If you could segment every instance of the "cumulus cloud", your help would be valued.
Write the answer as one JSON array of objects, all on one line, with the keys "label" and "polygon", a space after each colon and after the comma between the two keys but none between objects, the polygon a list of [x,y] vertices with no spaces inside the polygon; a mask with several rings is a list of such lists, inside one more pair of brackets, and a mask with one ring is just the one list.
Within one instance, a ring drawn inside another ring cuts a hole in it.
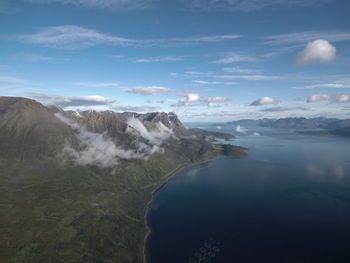
[{"label": "cumulus cloud", "polygon": [[195,93],[190,93],[188,94],[179,100],[179,104],[185,106],[189,106],[195,102],[197,102],[201,100],[201,98],[199,94]]},{"label": "cumulus cloud", "polygon": [[235,127],[235,131],[239,133],[246,133],[247,131],[247,129],[240,125],[238,125]]},{"label": "cumulus cloud", "polygon": [[172,130],[165,126],[162,122],[158,122],[156,125],[155,129],[149,131],[139,119],[135,118],[131,118],[126,122],[129,126],[126,132],[134,134],[136,133],[138,135],[142,137],[152,144],[158,146],[162,144],[171,137],[175,136],[174,135]]},{"label": "cumulus cloud", "polygon": [[101,134],[88,131],[87,129],[58,113],[56,113],[56,117],[65,123],[76,131],[76,134],[79,141],[80,150],[76,150],[67,144],[64,149],[64,154],[69,156],[79,165],[95,165],[103,168],[112,167],[116,167],[117,163],[119,159],[145,159],[148,155],[158,151],[158,148],[151,147],[145,144],[139,144],[137,149],[124,149],[116,145],[114,141],[105,134]]},{"label": "cumulus cloud", "polygon": [[275,104],[279,103],[279,101],[273,98],[269,97],[263,97],[254,101],[249,105],[254,106],[258,106],[271,104]]},{"label": "cumulus cloud", "polygon": [[314,94],[310,96],[309,96],[307,100],[308,103],[318,102],[325,101],[329,101],[333,103],[339,103],[348,102],[350,101],[350,97],[348,95],[342,94]]},{"label": "cumulus cloud", "polygon": [[205,105],[210,108],[219,107],[220,107],[220,104],[226,102],[231,101],[231,99],[229,98],[217,96],[217,97],[204,98],[202,97],[197,93],[190,93],[185,96],[179,99],[177,103],[170,106],[176,107],[187,106],[201,106]]},{"label": "cumulus cloud", "polygon": [[320,39],[308,43],[304,50],[296,57],[295,62],[296,65],[304,65],[321,62],[326,62],[330,61],[334,59],[336,55],[336,48],[330,43],[326,40]]},{"label": "cumulus cloud", "polygon": [[37,100],[45,104],[51,104],[56,105],[63,108],[67,107],[82,106],[89,106],[108,105],[113,103],[117,101],[115,100],[96,95],[94,96],[69,96],[55,95],[36,93],[28,93],[28,95],[32,98]]},{"label": "cumulus cloud", "polygon": [[139,86],[141,87],[137,87],[125,89],[126,92],[136,94],[147,96],[162,95],[167,95],[173,92],[175,92],[175,90],[168,88],[157,86]]}]

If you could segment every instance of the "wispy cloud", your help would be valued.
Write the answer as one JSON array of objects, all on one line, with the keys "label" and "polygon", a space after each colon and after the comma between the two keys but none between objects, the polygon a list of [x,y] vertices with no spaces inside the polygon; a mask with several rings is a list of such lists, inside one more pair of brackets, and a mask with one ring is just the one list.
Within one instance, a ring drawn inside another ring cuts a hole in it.
[{"label": "wispy cloud", "polygon": [[159,110],[159,107],[155,106],[145,105],[116,105],[112,107],[114,108],[113,109],[118,111],[127,112],[143,112],[141,113],[148,112],[155,112]]},{"label": "wispy cloud", "polygon": [[147,96],[163,95],[167,95],[171,93],[176,92],[175,90],[168,88],[157,86],[139,86],[141,87],[128,88],[124,90],[128,93],[130,93],[137,94]]},{"label": "wispy cloud", "polygon": [[350,102],[350,97],[349,95],[341,94],[314,94],[310,96],[309,96],[307,100],[307,103],[319,102],[324,101],[328,101],[334,103],[339,103]]},{"label": "wispy cloud", "polygon": [[205,85],[234,85],[238,83],[235,82],[226,82],[210,81],[196,80],[192,80],[193,83]]},{"label": "wispy cloud", "polygon": [[261,75],[217,75],[216,78],[230,80],[274,80],[282,78],[279,76]]},{"label": "wispy cloud", "polygon": [[322,39],[319,39],[308,43],[307,45],[302,52],[299,53],[295,60],[295,64],[298,65],[304,65],[323,62],[328,62],[334,59],[336,55],[336,48],[330,43],[326,40]]},{"label": "wispy cloud", "polygon": [[72,96],[54,95],[38,93],[28,93],[28,96],[41,102],[45,104],[51,104],[56,105],[63,108],[67,107],[90,106],[109,105],[116,102],[116,100],[115,100],[101,96],[96,95],[94,96]]},{"label": "wispy cloud", "polygon": [[230,73],[234,73],[249,74],[261,74],[262,71],[258,69],[249,69],[237,67],[225,67],[224,69],[223,67],[223,71]]},{"label": "wispy cloud", "polygon": [[214,62],[214,63],[219,64],[229,64],[239,62],[254,62],[257,60],[256,58],[251,56],[238,53],[233,52],[229,52],[224,58],[219,59],[215,61]]},{"label": "wispy cloud", "polygon": [[102,88],[115,87],[119,87],[120,85],[119,83],[113,82],[78,82],[73,84],[84,87],[95,88]]},{"label": "wispy cloud", "polygon": [[239,0],[188,0],[187,3],[191,5],[195,8],[198,8],[205,11],[228,11],[245,12],[249,12],[261,9],[272,7],[294,7],[292,6],[301,7],[308,7],[322,4],[330,1],[325,0],[310,0],[306,1],[302,0],[243,0],[245,1]]},{"label": "wispy cloud", "polygon": [[276,104],[280,102],[276,99],[269,97],[263,97],[254,101],[249,105],[254,106],[258,106],[272,104]]},{"label": "wispy cloud", "polygon": [[320,89],[324,88],[325,89],[339,89],[350,88],[350,83],[324,83],[322,84],[318,84],[303,86],[291,87],[294,89]]},{"label": "wispy cloud", "polygon": [[341,32],[314,31],[302,31],[304,32],[286,33],[288,34],[273,35],[266,37],[265,43],[272,46],[287,45],[295,45],[296,47],[318,39],[326,39],[329,41],[334,43],[344,41],[350,41],[350,32],[345,31]]},{"label": "wispy cloud", "polygon": [[17,39],[27,43],[45,47],[67,49],[77,49],[89,47],[103,44],[110,45],[129,46],[134,45],[138,45],[142,43],[141,41],[120,37],[109,34],[99,32],[95,30],[73,25],[64,25],[60,26],[47,27],[42,29],[35,33],[31,34],[18,36]]},{"label": "wispy cloud", "polygon": [[84,127],[64,116],[60,113],[56,113],[56,117],[75,130],[79,145],[80,150],[77,150],[72,147],[67,142],[63,150],[64,155],[71,157],[76,164],[81,165],[95,165],[104,168],[116,168],[119,159],[146,159],[149,155],[161,150],[157,145],[151,146],[144,143],[136,143],[136,149],[125,149],[117,145],[116,141],[114,140],[105,133],[102,134],[93,132],[88,130]]},{"label": "wispy cloud", "polygon": [[1,76],[0,74],[0,85],[5,85],[9,86],[16,85],[25,85],[30,83],[30,81],[20,78],[13,76]]},{"label": "wispy cloud", "polygon": [[182,56],[157,56],[157,57],[139,58],[134,60],[135,62],[142,63],[146,63],[163,62],[171,62],[184,60]]},{"label": "wispy cloud", "polygon": [[14,55],[12,58],[20,60],[23,60],[33,62],[46,62],[63,61],[69,61],[69,59],[67,58],[59,58],[55,57],[47,56],[41,54],[29,53],[21,53]]},{"label": "wispy cloud", "polygon": [[280,112],[295,111],[299,110],[300,111],[305,111],[309,110],[308,108],[304,107],[273,107],[269,108],[263,109],[260,111],[265,112]]},{"label": "wispy cloud", "polygon": [[142,137],[147,140],[147,141],[153,145],[157,145],[158,146],[162,145],[165,141],[172,137],[176,137],[175,136],[172,130],[167,127],[161,122],[156,123],[156,127],[152,130],[148,130],[145,126],[139,119],[135,118],[131,118],[126,122],[129,126],[127,130],[125,131],[128,133],[136,134]]},{"label": "wispy cloud", "polygon": [[89,8],[110,9],[114,10],[117,9],[141,9],[146,8],[151,6],[154,1],[155,0],[25,0],[32,3],[47,3],[45,4],[52,3],[58,3],[67,5],[71,5],[84,7]]},{"label": "wispy cloud", "polygon": [[138,40],[134,39],[121,37],[111,34],[100,32],[96,30],[74,25],[60,25],[62,26],[45,27],[34,33],[30,34],[21,35],[14,38],[23,42],[35,45],[51,48],[74,50],[75,49],[79,49],[101,45],[126,46],[147,46],[178,45],[208,43],[212,43],[235,39],[241,37],[240,35],[220,35],[196,37],[175,38],[159,39]]}]

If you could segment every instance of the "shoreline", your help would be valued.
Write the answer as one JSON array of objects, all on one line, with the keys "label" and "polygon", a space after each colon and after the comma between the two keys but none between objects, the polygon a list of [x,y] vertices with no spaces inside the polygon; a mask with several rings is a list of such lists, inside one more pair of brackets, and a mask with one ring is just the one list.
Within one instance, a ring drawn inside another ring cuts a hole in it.
[{"label": "shoreline", "polygon": [[181,166],[174,169],[174,170],[168,173],[170,175],[166,176],[165,180],[161,185],[151,192],[151,198],[147,203],[147,207],[146,212],[144,217],[144,221],[146,226],[147,232],[144,238],[143,247],[143,259],[142,263],[148,263],[147,254],[147,248],[146,246],[147,240],[150,235],[152,231],[149,225],[148,224],[148,218],[150,207],[150,205],[154,199],[154,194],[162,188],[169,180],[183,169],[202,164],[221,158],[226,157],[226,158],[230,158],[231,157],[223,156],[215,156],[217,157],[209,158],[209,159],[186,165],[187,164],[179,165]]}]

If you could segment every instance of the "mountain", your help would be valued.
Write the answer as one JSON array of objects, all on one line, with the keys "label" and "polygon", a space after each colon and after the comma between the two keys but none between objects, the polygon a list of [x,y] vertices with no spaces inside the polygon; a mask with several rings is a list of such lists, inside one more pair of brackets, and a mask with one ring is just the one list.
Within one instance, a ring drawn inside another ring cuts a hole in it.
[{"label": "mountain", "polygon": [[294,117],[292,118],[269,119],[265,118],[266,119],[252,120],[246,119],[235,121],[230,122],[225,124],[238,125],[258,125],[263,127],[267,127],[281,129],[294,129],[298,130],[317,129],[325,129],[329,130],[345,128],[346,127],[350,127],[350,119],[344,119],[344,120],[332,118],[324,118],[322,117],[312,118]]},{"label": "mountain", "polygon": [[54,106],[45,106],[33,100],[24,98],[0,97],[0,263],[67,262],[87,263],[98,262],[138,263],[143,262],[144,240],[148,230],[145,221],[148,203],[152,197],[152,193],[182,168],[221,156],[242,157],[246,155],[245,149],[232,145],[212,144],[206,140],[206,136],[230,136],[222,134],[198,131],[194,132],[184,126],[174,113],[150,113],[146,114],[86,111],[80,112],[66,111]]},{"label": "mountain", "polygon": [[334,129],[330,130],[326,130],[308,131],[298,131],[298,133],[300,133],[308,135],[326,136],[337,136],[346,137],[350,137],[350,127],[345,127],[347,128]]},{"label": "mountain", "polygon": [[297,117],[299,118],[292,118],[270,119],[262,119],[258,121],[259,126],[268,127],[283,129],[335,129],[342,128],[350,126],[350,119],[342,120],[331,118],[324,118],[320,117],[307,119],[308,118]]}]

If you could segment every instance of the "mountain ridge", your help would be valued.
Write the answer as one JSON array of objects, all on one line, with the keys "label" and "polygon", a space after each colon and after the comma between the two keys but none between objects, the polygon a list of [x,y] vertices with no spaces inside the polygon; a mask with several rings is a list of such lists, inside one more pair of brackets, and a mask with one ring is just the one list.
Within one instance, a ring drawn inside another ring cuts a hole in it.
[{"label": "mountain ridge", "polygon": [[244,148],[231,145],[212,144],[204,139],[204,135],[194,134],[182,124],[175,114],[159,113],[142,114],[132,113],[96,112],[92,111],[82,112],[65,111],[56,107],[47,107],[30,99],[0,97],[0,231],[0,261],[5,263],[66,262],[88,263],[103,262],[138,263],[143,262],[144,237],[147,233],[147,228],[144,218],[152,193],[168,180],[177,168],[191,165],[222,156],[242,157],[246,155]]}]

